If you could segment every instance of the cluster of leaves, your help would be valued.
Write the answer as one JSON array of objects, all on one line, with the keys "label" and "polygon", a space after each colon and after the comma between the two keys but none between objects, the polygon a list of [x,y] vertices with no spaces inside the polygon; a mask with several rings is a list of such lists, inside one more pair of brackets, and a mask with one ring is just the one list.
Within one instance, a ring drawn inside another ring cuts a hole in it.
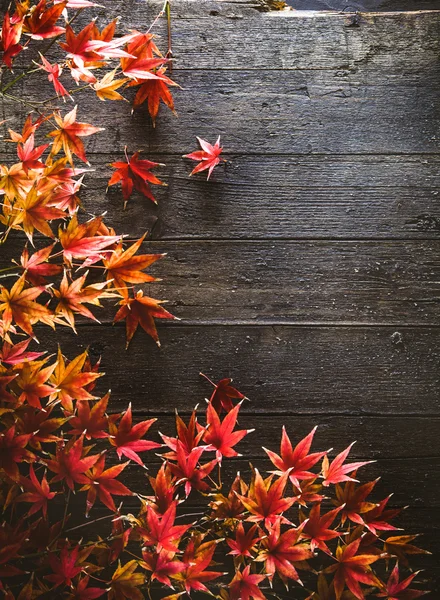
[{"label": "cluster of leaves", "polygon": [[[397,535],[392,521],[400,511],[387,507],[389,497],[377,503],[368,499],[377,481],[359,485],[353,476],[366,462],[346,462],[351,446],[330,461],[327,452],[310,452],[316,428],[294,447],[283,428],[280,454],[266,450],[274,469],[266,478],[253,468],[249,482],[238,473],[231,486],[221,481],[226,460],[238,456],[236,446],[251,431],[236,428],[244,396],[225,379],[216,384],[200,420],[195,408],[187,423],[177,414],[175,437],[160,433],[156,440],[146,439],[155,418],[134,423],[130,405],[124,413],[108,413],[109,393],[101,398],[93,395],[99,366],[90,364],[86,351],[69,362],[59,349],[56,357],[44,357],[42,353],[29,351],[30,338],[14,344],[4,341],[1,351],[0,450],[0,497],[4,518],[0,531],[0,590],[8,600],[62,597],[86,600],[105,596],[111,600],[141,600],[145,595],[173,599],[196,592],[208,592],[223,600],[276,598],[280,582],[301,589],[300,571],[304,572],[304,589],[310,600],[361,600],[371,595],[390,600],[412,600],[426,593],[411,586],[416,573],[401,577],[400,570],[408,566],[407,555],[424,552],[411,543],[416,536]],[[156,461],[156,474],[144,479],[121,480],[128,470],[149,465],[152,470]],[[91,525],[105,519],[99,505],[112,521],[112,527],[94,538]],[[137,515],[125,513],[114,498],[131,497],[131,510],[138,506]],[[72,517],[82,513],[96,518],[75,524]],[[159,457],[146,461],[146,453],[153,449]],[[199,513],[187,508],[198,504]],[[392,573],[385,576],[387,564]]]}]

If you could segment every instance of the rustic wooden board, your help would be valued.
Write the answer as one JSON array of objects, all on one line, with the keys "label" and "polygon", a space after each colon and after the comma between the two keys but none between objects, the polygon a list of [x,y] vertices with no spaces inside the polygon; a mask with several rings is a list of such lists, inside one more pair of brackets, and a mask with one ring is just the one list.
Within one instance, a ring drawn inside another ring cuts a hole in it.
[{"label": "rustic wooden board", "polygon": [[[38,336],[43,346],[55,352],[58,340],[66,355],[72,357],[88,346],[94,360],[102,355],[102,367],[107,376],[100,382],[101,392],[112,389],[112,407],[121,411],[131,401],[138,412],[154,414],[173,414],[174,408],[187,412],[210,392],[210,387],[198,375],[200,370],[216,381],[222,377],[233,377],[239,387],[253,402],[243,405],[243,411],[256,414],[289,415],[307,414],[322,415],[403,415],[424,416],[439,415],[440,364],[440,328],[389,327],[243,326],[193,326],[171,323],[158,327],[162,346],[160,350],[142,333],[135,337],[128,351],[124,351],[123,327],[82,326],[77,337],[68,329],[59,329],[56,340],[48,328],[39,328]],[[434,454],[440,454],[438,435],[425,441]],[[394,446],[403,445],[401,439],[394,439]]]},{"label": "rustic wooden board", "polygon": [[[185,321],[160,325],[161,350],[140,333],[125,353],[123,327],[80,325],[78,336],[67,330],[37,329],[43,346],[55,351],[58,340],[69,357],[88,346],[94,359],[101,355],[106,377],[98,383],[100,392],[112,387],[112,409],[123,410],[131,400],[137,417],[160,415],[160,430],[172,430],[174,407],[184,414],[211,392],[208,384],[196,375],[201,370],[214,379],[231,375],[252,401],[244,404],[240,425],[259,429],[241,444],[243,458],[229,463],[229,477],[252,461],[262,469],[267,468],[260,446],[278,447],[281,424],[300,437],[318,423],[317,447],[340,449],[357,437],[352,456],[379,460],[364,471],[367,477],[383,476],[377,495],[396,491],[392,504],[412,506],[402,518],[408,532],[428,532],[428,548],[439,553],[439,401],[440,381],[439,272],[439,86],[440,12],[366,14],[266,13],[259,0],[195,1],[173,0],[174,77],[184,88],[175,92],[178,118],[163,110],[155,130],[143,109],[130,118],[126,103],[99,103],[88,94],[81,99],[80,119],[107,127],[104,133],[87,141],[88,156],[96,171],[90,174],[84,200],[87,214],[108,211],[108,221],[134,238],[150,228],[154,240],[144,248],[170,254],[154,271],[165,282],[146,287],[150,293],[170,298],[173,311]],[[168,165],[159,171],[169,187],[158,189],[159,209],[136,195],[122,213],[120,190],[105,191],[110,162],[122,154],[124,144]],[[211,140],[221,133],[228,163],[217,170],[212,182],[187,177],[191,166],[179,157],[194,148],[196,134]],[[125,27],[146,28],[163,2],[114,0],[110,10],[97,9],[98,24],[123,13]],[[49,84],[14,88],[15,93],[30,103],[51,97]],[[11,104],[5,108],[16,117],[5,126],[16,126],[27,109]],[[440,573],[438,560],[423,561],[431,579]],[[128,469],[129,484],[139,484],[139,471]],[[157,27],[165,40],[165,23]]]}]

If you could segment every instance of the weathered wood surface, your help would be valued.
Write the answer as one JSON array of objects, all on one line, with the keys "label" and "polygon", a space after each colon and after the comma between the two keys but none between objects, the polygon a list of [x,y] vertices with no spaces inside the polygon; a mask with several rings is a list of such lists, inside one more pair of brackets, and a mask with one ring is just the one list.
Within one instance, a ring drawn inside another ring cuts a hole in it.
[{"label": "weathered wood surface", "polygon": [[[158,350],[152,341],[141,334],[135,337],[128,352],[124,353],[124,332],[122,326],[108,327],[86,325],[81,327],[77,336],[67,329],[59,329],[56,340],[49,330],[40,328],[38,335],[42,346],[56,352],[57,341],[73,355],[88,347],[94,360],[102,355],[102,367],[106,374],[99,384],[102,393],[112,388],[112,407],[121,411],[130,400],[138,413],[171,414],[175,408],[186,413],[210,393],[210,386],[197,376],[200,370],[213,379],[230,376],[252,401],[243,405],[243,412],[255,414],[290,415],[309,414],[318,422],[322,415],[387,415],[390,419],[394,415],[421,416],[427,420],[439,415],[440,361],[440,329],[436,327],[352,327],[289,326],[185,325],[179,322],[158,326],[162,348]],[[426,444],[432,454],[440,456],[438,438],[428,437]],[[389,442],[394,446],[403,446],[402,439],[394,438]],[[375,444],[380,442],[374,437],[370,443]]]},{"label": "weathered wood surface", "polygon": [[[238,468],[245,470],[248,460],[265,469],[261,444],[277,449],[282,422],[298,437],[318,424],[317,446],[341,448],[357,437],[352,456],[377,459],[364,476],[382,476],[377,495],[395,491],[394,504],[411,505],[402,517],[407,531],[427,533],[425,546],[439,556],[440,375],[439,258],[440,207],[438,200],[440,151],[439,110],[440,13],[326,14],[298,12],[266,14],[257,0],[205,2],[173,0],[174,77],[183,88],[175,93],[179,119],[163,110],[155,130],[143,109],[130,118],[126,103],[99,103],[87,94],[81,101],[80,119],[106,127],[106,132],[88,141],[88,156],[96,171],[89,174],[83,201],[88,214],[108,211],[108,221],[134,238],[149,229],[154,240],[144,247],[170,253],[153,271],[165,281],[148,287],[150,293],[167,297],[182,322],[160,324],[161,351],[143,335],[136,336],[128,352],[124,352],[123,327],[80,325],[77,337],[65,329],[56,334],[67,356],[89,345],[93,359],[101,355],[106,377],[98,384],[101,391],[112,388],[113,409],[124,409],[131,400],[138,418],[145,414],[161,416],[157,429],[170,431],[174,407],[185,414],[211,390],[197,374],[201,370],[214,379],[231,375],[252,401],[243,405],[242,425],[259,429],[240,446],[244,457],[229,464],[230,476]],[[117,187],[105,195],[110,162],[122,154],[124,144],[168,165],[159,171],[169,187],[158,189],[159,208],[134,195],[124,214]],[[192,166],[179,157],[194,148],[196,134],[211,140],[221,133],[229,163],[217,170],[212,182],[186,177]],[[114,0],[110,10],[97,9],[98,24],[117,14],[124,14],[124,27],[146,28],[163,3]],[[49,85],[26,85],[13,91],[32,103],[51,97]],[[55,350],[55,335],[39,327],[41,344]],[[431,580],[440,575],[438,557],[425,563]],[[11,104],[15,117],[7,126],[15,126],[26,110]]]}]

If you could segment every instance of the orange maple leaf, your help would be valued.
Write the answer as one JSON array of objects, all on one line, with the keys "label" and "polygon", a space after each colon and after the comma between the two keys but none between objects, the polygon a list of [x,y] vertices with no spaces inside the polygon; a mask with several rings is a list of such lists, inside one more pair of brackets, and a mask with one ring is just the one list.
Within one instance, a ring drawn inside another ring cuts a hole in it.
[{"label": "orange maple leaf", "polygon": [[73,109],[62,118],[60,114],[55,113],[54,117],[59,128],[49,133],[48,136],[53,137],[54,139],[51,152],[52,155],[56,155],[62,148],[71,165],[73,165],[73,159],[72,154],[76,155],[84,162],[89,164],[86,157],[84,146],[80,138],[89,136],[103,130],[103,128],[96,127],[85,123],[76,122],[77,110],[77,105]]},{"label": "orange maple leaf", "polygon": [[3,286],[0,287],[0,313],[2,316],[4,331],[9,331],[13,322],[14,322],[26,333],[30,336],[35,338],[32,325],[39,321],[43,322],[53,327],[53,317],[52,312],[45,306],[34,301],[46,290],[46,286],[38,286],[29,288],[25,288],[25,275],[22,275],[14,284],[10,290]]},{"label": "orange maple leaf", "polygon": [[154,319],[156,318],[165,319],[177,319],[173,315],[164,309],[160,304],[164,302],[150,297],[144,296],[142,290],[138,290],[133,298],[124,298],[120,303],[121,307],[117,312],[114,318],[114,323],[126,319],[126,333],[127,339],[126,346],[127,348],[139,324],[145,332],[153,338],[158,346],[160,346],[158,335]]}]

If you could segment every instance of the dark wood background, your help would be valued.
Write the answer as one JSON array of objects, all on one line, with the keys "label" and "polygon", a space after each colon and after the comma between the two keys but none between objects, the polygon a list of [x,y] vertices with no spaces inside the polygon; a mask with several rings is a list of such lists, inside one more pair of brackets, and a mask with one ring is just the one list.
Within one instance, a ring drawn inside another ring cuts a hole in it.
[{"label": "dark wood background", "polygon": [[[258,0],[208,2],[173,0],[174,79],[184,88],[175,94],[179,118],[163,109],[154,130],[144,109],[131,116],[128,104],[81,100],[79,118],[107,129],[87,142],[88,154],[95,171],[88,175],[83,205],[90,214],[107,211],[110,224],[133,237],[152,230],[144,249],[169,253],[153,272],[165,281],[145,287],[152,296],[170,299],[169,308],[183,320],[160,325],[161,350],[143,334],[137,335],[126,353],[123,326],[110,326],[111,311],[101,312],[102,325],[80,324],[77,336],[66,330],[39,332],[41,342],[53,349],[58,340],[69,357],[88,345],[94,359],[101,355],[106,377],[99,386],[112,389],[115,410],[133,402],[136,415],[160,415],[160,430],[172,432],[174,407],[186,414],[210,392],[199,371],[217,379],[230,376],[252,401],[243,407],[241,425],[258,429],[242,443],[243,458],[231,463],[231,470],[245,469],[247,460],[266,468],[261,445],[277,448],[282,423],[296,439],[318,424],[316,447],[342,449],[356,438],[353,457],[378,460],[362,472],[365,479],[382,475],[376,498],[394,491],[393,505],[410,505],[399,521],[409,533],[423,533],[420,543],[435,554],[415,564],[423,566],[434,590],[439,574],[440,497],[439,386],[440,340],[439,313],[440,283],[440,173],[439,82],[440,12],[356,15],[264,12]],[[169,187],[158,189],[159,208],[137,195],[123,212],[120,189],[105,192],[110,162],[123,156],[123,145],[168,165],[160,172]],[[180,156],[194,149],[196,134],[213,142],[220,133],[228,160],[207,183],[202,176],[187,178],[191,165]],[[109,10],[96,10],[99,25],[111,16],[122,15],[125,28],[146,29],[162,3],[114,0]],[[26,83],[19,92],[26,99],[50,96],[38,74],[38,87]],[[22,119],[25,111],[16,104],[6,109]],[[158,25],[165,43],[165,23]]]}]

